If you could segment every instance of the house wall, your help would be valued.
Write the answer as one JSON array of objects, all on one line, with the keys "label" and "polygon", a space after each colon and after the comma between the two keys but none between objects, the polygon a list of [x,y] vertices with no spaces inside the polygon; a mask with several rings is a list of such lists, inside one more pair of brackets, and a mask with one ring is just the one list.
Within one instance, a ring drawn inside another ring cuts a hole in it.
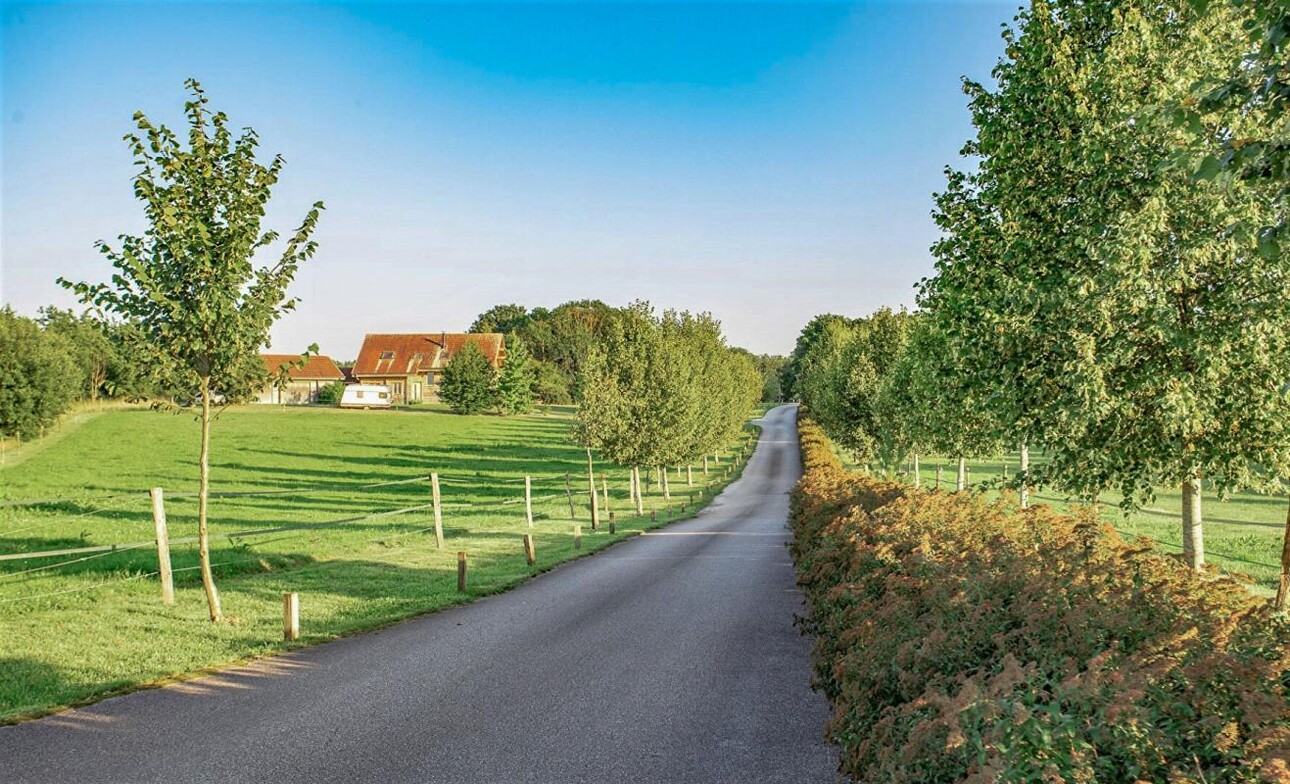
[{"label": "house wall", "polygon": [[318,394],[322,387],[333,382],[329,381],[311,380],[307,381],[291,381],[281,390],[272,386],[262,391],[256,398],[256,403],[271,404],[305,404],[317,402]]},{"label": "house wall", "polygon": [[[412,402],[439,402],[438,390],[439,372],[431,372],[426,374],[387,376],[372,376],[364,375],[359,378],[361,383],[387,385],[391,391],[391,404],[402,405]],[[435,383],[427,383],[427,378],[433,378]]]}]

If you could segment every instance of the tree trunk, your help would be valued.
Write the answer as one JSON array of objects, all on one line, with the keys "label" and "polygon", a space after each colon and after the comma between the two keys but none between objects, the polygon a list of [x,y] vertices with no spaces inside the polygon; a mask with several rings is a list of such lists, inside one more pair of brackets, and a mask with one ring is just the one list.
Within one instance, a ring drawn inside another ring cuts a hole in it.
[{"label": "tree trunk", "polygon": [[703,472],[706,477],[709,473],[709,467],[708,456],[705,454],[703,457]]},{"label": "tree trunk", "polygon": [[1019,468],[1022,482],[1019,489],[1019,495],[1020,505],[1023,510],[1029,507],[1029,489],[1028,482],[1029,458],[1028,445],[1023,443],[1020,448],[1020,463]]},{"label": "tree trunk", "polygon": [[638,516],[643,516],[644,509],[643,500],[641,489],[640,466],[634,466],[632,470],[633,472],[633,481],[635,489],[635,508]]},{"label": "tree trunk", "polygon": [[912,457],[913,477],[913,484],[916,489],[921,487],[921,479],[919,458],[917,453],[915,452]]},{"label": "tree trunk", "polygon": [[670,487],[667,469],[660,469],[662,490],[663,494],[665,500],[670,501]]},{"label": "tree trunk", "polygon": [[208,604],[209,614],[211,622],[221,622],[222,615],[219,597],[214,582],[210,562],[208,528],[209,462],[209,449],[211,414],[210,387],[208,379],[203,379],[201,387],[201,436],[199,466],[200,475],[199,492],[199,560],[201,577]]},{"label": "tree trunk", "polygon": [[1290,508],[1288,508],[1281,557],[1281,574],[1277,593],[1274,603],[1274,607],[1279,610],[1284,610],[1290,593]]},{"label": "tree trunk", "polygon": [[1182,531],[1184,559],[1193,570],[1200,571],[1204,564],[1204,551],[1202,527],[1201,485],[1199,477],[1194,474],[1182,483]]},{"label": "tree trunk", "polygon": [[964,457],[959,457],[957,463],[957,469],[956,490],[961,491],[965,490],[967,484],[966,473],[966,461]]}]

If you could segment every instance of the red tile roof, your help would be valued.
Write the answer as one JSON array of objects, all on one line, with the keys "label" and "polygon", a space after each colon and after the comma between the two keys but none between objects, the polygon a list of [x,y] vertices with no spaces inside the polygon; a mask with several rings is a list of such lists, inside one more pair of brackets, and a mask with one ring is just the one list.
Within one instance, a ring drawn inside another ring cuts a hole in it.
[{"label": "red tile roof", "polygon": [[413,375],[441,369],[468,343],[475,343],[496,368],[505,358],[504,336],[498,333],[418,333],[414,334],[367,334],[353,369],[355,377]]},{"label": "red tile roof", "polygon": [[[288,373],[288,377],[292,380],[319,380],[338,381],[344,379],[344,374],[330,357],[323,355],[311,355],[303,366],[291,369]],[[275,374],[283,367],[299,361],[302,355],[296,354],[260,354],[270,375]]]}]

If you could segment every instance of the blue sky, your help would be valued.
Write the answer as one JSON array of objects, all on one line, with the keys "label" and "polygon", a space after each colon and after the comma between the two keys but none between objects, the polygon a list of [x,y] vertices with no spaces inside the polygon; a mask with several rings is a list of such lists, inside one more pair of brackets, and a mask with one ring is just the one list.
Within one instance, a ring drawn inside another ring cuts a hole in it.
[{"label": "blue sky", "polygon": [[336,358],[353,358],[364,332],[463,330],[477,313],[502,301],[549,306],[574,298],[599,298],[616,305],[643,297],[660,306],[710,311],[723,321],[732,342],[759,352],[787,352],[804,322],[821,311],[859,315],[884,305],[912,304],[912,285],[930,272],[931,198],[970,132],[960,77],[986,78],[1001,49],[999,27],[1013,16],[1016,2],[444,4],[396,3],[4,3],[0,143],[0,301],[32,315],[41,304],[72,304],[53,279],[105,280],[110,269],[92,243],[142,229],[140,206],[131,198],[131,160],[122,140],[134,111],[178,125],[188,75],[202,80],[214,107],[260,132],[264,154],[282,153],[288,161],[267,224],[289,230],[316,198],[326,201],[318,255],[302,269],[293,290],[304,302],[274,329],[273,350],[296,351],[314,341]]}]

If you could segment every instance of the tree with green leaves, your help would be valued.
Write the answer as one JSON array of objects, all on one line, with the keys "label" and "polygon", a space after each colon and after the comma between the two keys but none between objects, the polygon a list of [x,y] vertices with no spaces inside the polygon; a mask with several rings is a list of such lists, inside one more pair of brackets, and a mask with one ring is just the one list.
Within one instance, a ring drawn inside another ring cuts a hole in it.
[{"label": "tree with green leaves", "polygon": [[81,380],[73,347],[61,333],[42,328],[37,321],[17,315],[12,307],[0,308],[0,437],[32,438],[57,419],[77,396]]},{"label": "tree with green leaves", "polygon": [[526,345],[521,338],[513,337],[507,341],[506,356],[497,377],[497,406],[503,415],[523,414],[532,411],[534,406],[534,386],[537,380],[536,370]]},{"label": "tree with green leaves", "polygon": [[1001,434],[1043,449],[1047,459],[1037,478],[1089,499],[1110,488],[1121,492],[1127,509],[1151,500],[1156,484],[1181,486],[1183,494],[1183,545],[1189,564],[1198,569],[1204,561],[1200,506],[1201,479],[1220,492],[1263,482],[1286,461],[1287,402],[1280,388],[1290,376],[1290,317],[1284,268],[1262,256],[1252,238],[1230,227],[1261,224],[1269,205],[1259,193],[1233,182],[1221,188],[1176,165],[1177,150],[1192,143],[1192,130],[1178,127],[1162,113],[1144,109],[1177,101],[1202,74],[1221,71],[1242,45],[1242,12],[1229,6],[1201,9],[1189,2],[1126,3],[1049,0],[1022,12],[995,73],[997,87],[968,84],[977,136],[967,149],[980,163],[972,175],[953,174],[939,214],[950,247],[941,246],[937,275],[924,287],[922,305],[958,355],[966,397],[995,411]]},{"label": "tree with green leaves", "polygon": [[258,134],[248,127],[235,136],[225,113],[212,111],[199,82],[185,82],[192,98],[184,105],[188,128],[186,140],[165,125],[152,123],[141,111],[134,116],[138,131],[125,136],[135,160],[134,194],[143,204],[148,227],[142,236],[121,235],[119,246],[97,243],[114,268],[111,284],[60,282],[93,307],[133,326],[131,352],[143,360],[155,376],[196,401],[200,426],[198,525],[200,569],[211,621],[218,622],[223,616],[210,565],[208,528],[211,426],[217,407],[249,398],[267,379],[258,351],[268,343],[270,327],[298,302],[286,294],[300,264],[314,255],[318,244],[311,238],[324,205],[315,203],[270,266],[255,267],[256,256],[279,241],[279,233],[260,228],[271,191],[280,176],[284,160],[278,155],[267,166],[257,160]]},{"label": "tree with green leaves", "polygon": [[531,317],[526,307],[518,304],[501,304],[493,307],[478,316],[468,329],[469,333],[501,333],[509,338],[519,333],[530,321]]},{"label": "tree with green leaves", "polygon": [[63,336],[73,352],[73,356],[82,376],[77,396],[96,401],[105,393],[111,369],[117,360],[117,353],[105,324],[87,315],[78,316],[70,310],[46,307],[40,310],[39,320],[45,330]]},{"label": "tree with green leaves", "polygon": [[497,403],[497,372],[478,345],[469,341],[453,356],[443,370],[439,393],[440,398],[458,414],[478,414],[493,408]]}]

